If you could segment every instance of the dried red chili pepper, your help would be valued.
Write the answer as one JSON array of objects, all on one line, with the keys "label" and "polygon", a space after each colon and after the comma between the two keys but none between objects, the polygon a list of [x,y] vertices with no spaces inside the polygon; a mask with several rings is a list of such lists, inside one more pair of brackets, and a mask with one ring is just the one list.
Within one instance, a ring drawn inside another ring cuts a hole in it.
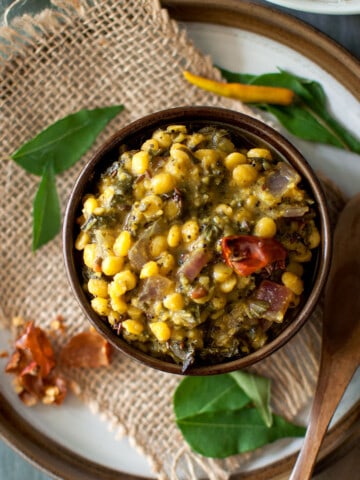
[{"label": "dried red chili pepper", "polygon": [[41,377],[46,377],[55,366],[55,358],[52,346],[45,332],[40,328],[35,326],[34,322],[32,321],[26,324],[23,332],[17,340],[16,339],[15,347],[20,350],[25,350],[31,353],[31,357],[38,367],[39,368]]},{"label": "dried red chili pepper", "polygon": [[61,352],[61,356],[60,356],[62,364],[69,367],[79,367],[96,368],[109,365],[111,357],[111,346],[101,335],[94,331],[87,331],[74,335],[64,347]]},{"label": "dried red chili pepper", "polygon": [[273,264],[280,268],[284,268],[287,255],[287,251],[281,243],[272,238],[265,238],[247,235],[236,235],[232,236],[224,237],[221,240],[222,254],[227,264],[240,276],[246,276],[251,274],[258,270]]},{"label": "dried red chili pepper", "polygon": [[44,330],[35,326],[34,322],[30,321],[25,324],[24,329],[15,342],[15,349],[10,358],[5,368],[6,373],[10,373],[15,375],[16,388],[20,399],[28,406],[34,405],[39,401],[50,404],[55,404],[59,405],[63,402],[66,395],[66,382],[55,369],[55,355],[51,344]]}]

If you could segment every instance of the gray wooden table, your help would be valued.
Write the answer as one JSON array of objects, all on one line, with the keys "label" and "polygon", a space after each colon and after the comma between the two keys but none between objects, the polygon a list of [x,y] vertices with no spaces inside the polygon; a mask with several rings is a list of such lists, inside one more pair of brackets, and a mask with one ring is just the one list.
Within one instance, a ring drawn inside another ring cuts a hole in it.
[{"label": "gray wooden table", "polygon": [[[256,0],[256,3],[267,5],[292,15],[306,22],[326,34],[344,47],[354,56],[360,61],[360,15],[328,15],[304,13],[284,8],[277,7],[265,1]],[[42,473],[31,465],[0,440],[0,480],[49,480],[48,476]],[[345,480],[359,478],[355,476],[360,472],[360,446],[352,450],[342,459],[326,471],[316,476],[316,480],[336,480],[340,478]],[[1,7],[2,0],[0,0]]]}]

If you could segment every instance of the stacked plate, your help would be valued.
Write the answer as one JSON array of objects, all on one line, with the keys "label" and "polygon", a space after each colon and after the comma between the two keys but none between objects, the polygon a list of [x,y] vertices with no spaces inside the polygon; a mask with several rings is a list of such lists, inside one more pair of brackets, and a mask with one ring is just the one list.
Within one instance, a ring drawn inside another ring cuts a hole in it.
[{"label": "stacked plate", "polygon": [[305,12],[321,13],[326,14],[336,14],[340,15],[351,14],[360,14],[360,0],[266,0],[272,3],[280,6]]}]

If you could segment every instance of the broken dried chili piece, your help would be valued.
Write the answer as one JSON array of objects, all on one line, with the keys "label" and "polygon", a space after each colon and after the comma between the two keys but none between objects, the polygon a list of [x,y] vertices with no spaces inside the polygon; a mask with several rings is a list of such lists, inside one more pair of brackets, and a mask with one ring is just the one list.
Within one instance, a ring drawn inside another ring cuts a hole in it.
[{"label": "broken dried chili piece", "polygon": [[5,370],[6,373],[20,373],[23,368],[25,368],[26,364],[23,364],[23,366],[19,366],[22,359],[22,355],[21,351],[17,350],[15,350],[11,355],[6,365]]},{"label": "broken dried chili piece", "polygon": [[52,346],[45,332],[40,328],[34,326],[34,322],[32,321],[26,324],[22,335],[16,340],[15,347],[20,350],[26,350],[30,352],[34,362],[35,362],[40,370],[40,375],[45,378],[55,366],[55,358]]},{"label": "broken dried chili piece", "polygon": [[193,299],[199,299],[203,298],[207,296],[209,292],[208,291],[204,286],[201,285],[197,285],[192,291],[191,289],[190,297]]},{"label": "broken dried chili piece", "polygon": [[246,276],[270,265],[274,265],[278,268],[285,268],[285,262],[287,255],[287,251],[281,243],[272,238],[265,238],[248,235],[236,235],[224,237],[221,240],[222,255],[228,265],[240,276]]},{"label": "broken dried chili piece", "polygon": [[15,350],[10,357],[5,369],[6,373],[11,373],[15,375],[16,390],[20,399],[28,406],[34,405],[39,401],[46,403],[61,404],[66,396],[66,386],[65,381],[59,374],[55,372],[55,356],[52,346],[45,333],[41,328],[35,326],[33,321],[26,323],[23,331],[15,343]]},{"label": "broken dried chili piece", "polygon": [[96,368],[109,365],[111,358],[111,348],[109,343],[99,334],[95,331],[89,331],[80,333],[72,337],[62,350],[60,358],[61,363],[65,366],[72,367]]},{"label": "broken dried chili piece", "polygon": [[[67,392],[67,384],[56,368],[56,361],[53,349],[45,331],[38,327],[32,321],[24,324],[24,329],[15,342],[15,349],[10,356],[5,367],[5,372],[15,375],[14,384],[15,390],[22,402],[28,406],[32,406],[41,401],[45,404],[53,404],[60,405],[65,399]],[[61,358],[64,365],[72,367],[82,367],[95,368],[110,365],[111,349],[110,344],[95,331],[81,333],[72,337],[61,353]],[[63,321],[63,317],[57,316],[56,321]]]}]

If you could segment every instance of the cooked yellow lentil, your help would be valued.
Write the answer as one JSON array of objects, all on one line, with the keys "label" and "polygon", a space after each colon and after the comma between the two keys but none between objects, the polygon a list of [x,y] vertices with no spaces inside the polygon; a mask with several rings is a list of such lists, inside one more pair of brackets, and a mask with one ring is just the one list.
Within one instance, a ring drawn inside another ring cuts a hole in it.
[{"label": "cooked yellow lentil", "polygon": [[183,125],[170,125],[156,131],[133,150],[121,149],[118,157],[100,177],[94,190],[84,197],[80,221],[81,229],[74,246],[83,253],[85,288],[91,299],[92,308],[108,322],[126,341],[155,356],[169,358],[186,368],[194,362],[212,363],[245,355],[259,348],[276,335],[277,325],[283,323],[288,309],[297,306],[304,291],[313,256],[312,250],[317,248],[321,240],[316,223],[316,212],[313,200],[302,186],[300,177],[291,166],[275,156],[266,146],[254,145],[249,149],[227,131],[211,126],[194,131]]}]

